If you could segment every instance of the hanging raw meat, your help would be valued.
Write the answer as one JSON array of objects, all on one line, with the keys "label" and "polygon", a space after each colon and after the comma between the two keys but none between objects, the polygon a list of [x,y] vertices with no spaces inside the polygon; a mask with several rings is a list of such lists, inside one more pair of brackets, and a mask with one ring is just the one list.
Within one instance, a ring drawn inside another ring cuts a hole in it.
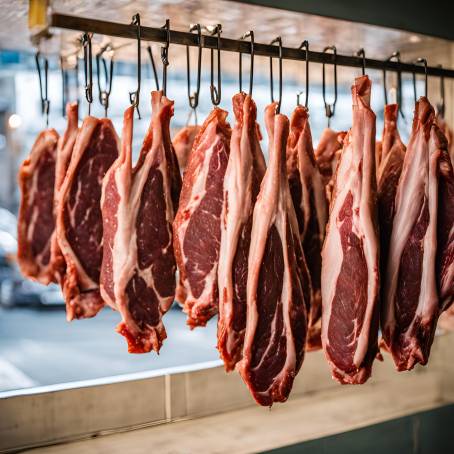
[{"label": "hanging raw meat", "polygon": [[106,118],[100,119],[88,116],[84,121],[77,136],[67,173],[59,192],[59,198],[57,210],[57,241],[66,261],[66,273],[62,282],[62,288],[65,299],[68,319],[94,317],[104,304],[99,289],[99,281],[102,258],[103,229],[100,204],[102,181],[107,171],[118,156],[119,141],[111,121]]},{"label": "hanging raw meat", "polygon": [[387,263],[383,305],[382,310],[382,332],[385,345],[392,355],[398,370],[411,370],[416,363],[426,364],[427,362],[439,312],[439,303],[436,274],[438,184],[438,168],[439,154],[435,131],[432,127],[434,120],[434,111],[427,98],[421,97],[416,105],[411,136],[407,149],[395,201],[395,211]]},{"label": "hanging raw meat", "polygon": [[241,359],[246,323],[246,294],[249,248],[250,246],[253,208],[265,170],[265,161],[261,150],[257,133],[256,116],[256,106],[251,97],[242,92],[233,97],[233,109],[236,121],[231,137],[229,158],[224,180],[224,197],[221,226],[221,243],[218,274],[219,294],[218,349],[223,360],[227,371],[233,370],[237,362]]},{"label": "hanging raw meat", "polygon": [[[59,191],[63,183],[69,164],[72,154],[78,132],[78,103],[68,103],[66,107],[67,123],[67,127],[64,135],[59,138],[57,149],[54,196],[54,209],[56,218],[59,196]],[[65,273],[66,265],[63,255],[58,244],[56,229],[54,231],[51,243],[51,262],[56,282],[61,282]]]},{"label": "hanging raw meat", "polygon": [[308,331],[307,346],[308,350],[321,349],[321,286],[320,282],[321,274],[321,251],[325,234],[325,229],[328,218],[328,208],[324,182],[315,159],[309,122],[308,108],[297,106],[292,115],[290,123],[290,132],[287,147],[287,171],[290,190],[298,222],[300,239],[309,271],[312,288],[312,292],[308,317]]},{"label": "hanging raw meat", "polygon": [[291,390],[294,378],[300,369],[304,356],[307,323],[306,304],[303,291],[302,274],[298,265],[298,257],[302,256],[298,233],[298,226],[286,175],[286,146],[289,130],[289,121],[284,115],[276,114],[276,102],[267,107],[265,114],[265,121],[269,137],[269,165],[264,177],[253,213],[253,222],[248,264],[247,291],[247,319],[243,353],[243,358],[238,364],[238,370],[255,399],[260,405],[269,406],[276,402],[282,402],[287,399]]},{"label": "hanging raw meat", "polygon": [[442,115],[438,114],[436,118],[437,123],[447,140],[447,148],[451,161],[451,162],[454,167],[454,132],[450,127]]},{"label": "hanging raw meat", "polygon": [[173,146],[177,157],[180,170],[182,174],[184,174],[194,142],[197,136],[201,129],[201,126],[197,125],[192,125],[190,126],[186,126],[179,131],[174,137],[172,141]]},{"label": "hanging raw meat", "polygon": [[454,174],[448,150],[449,143],[443,133],[437,125],[432,125],[431,136],[429,145],[430,153],[435,153],[439,159],[438,204],[437,231],[437,250],[436,267],[437,285],[439,293],[441,311],[448,309],[454,301]]},{"label": "hanging raw meat", "polygon": [[378,332],[379,255],[378,228],[376,214],[375,135],[375,115],[370,108],[371,83],[367,75],[356,79],[352,88],[353,104],[353,121],[352,128],[346,136],[343,149],[336,173],[328,226],[322,254],[322,341],[326,356],[331,366],[333,378],[344,384],[362,384],[370,377],[373,362],[378,350],[377,340]]},{"label": "hanging raw meat", "polygon": [[132,168],[132,136],[134,107],[127,108],[124,117],[121,154],[108,171],[104,179],[101,202],[104,236],[104,250],[100,282],[101,294],[104,300],[121,312],[123,320],[116,329],[127,338],[129,353],[144,353],[154,349],[157,353],[167,335],[161,318],[174,301],[176,268],[172,242],[172,223],[174,215],[174,208],[171,197],[171,178],[170,165],[172,152],[169,129],[170,119],[173,114],[173,102],[164,97],[161,91],[153,91],[152,96],[152,120],[136,166]]},{"label": "hanging raw meat", "polygon": [[19,171],[18,180],[21,192],[21,200],[18,219],[18,250],[17,257],[22,274],[27,277],[46,285],[55,280],[51,260],[51,241],[55,226],[53,206],[54,200],[55,168],[58,141],[59,137],[57,132],[53,129],[46,129],[39,134],[28,157],[22,164]]},{"label": "hanging raw meat", "polygon": [[315,150],[315,158],[325,185],[328,201],[331,201],[331,196],[333,184],[333,177],[335,173],[339,156],[341,152],[343,142],[346,132],[336,132],[329,128],[325,128],[322,133],[319,143]]},{"label": "hanging raw meat", "polygon": [[384,117],[384,127],[381,145],[381,155],[380,164],[377,172],[378,184],[377,194],[378,196],[378,209],[380,224],[380,259],[382,266],[382,272],[385,273],[394,213],[394,206],[397,187],[402,168],[405,155],[405,147],[401,140],[397,129],[398,109],[398,104],[390,104],[385,106]]},{"label": "hanging raw meat", "polygon": [[226,122],[227,112],[215,107],[204,123],[194,144],[184,176],[179,206],[173,226],[175,255],[180,275],[180,288],[178,292],[178,301],[184,303],[184,309],[188,316],[187,322],[190,327],[205,326],[207,322],[218,310],[218,298],[217,275],[219,257],[221,230],[221,215],[223,203],[223,183],[228,160],[231,131],[229,124]]},{"label": "hanging raw meat", "polygon": [[443,329],[447,331],[454,331],[454,305],[451,305],[450,307],[441,314],[438,322],[438,326]]}]

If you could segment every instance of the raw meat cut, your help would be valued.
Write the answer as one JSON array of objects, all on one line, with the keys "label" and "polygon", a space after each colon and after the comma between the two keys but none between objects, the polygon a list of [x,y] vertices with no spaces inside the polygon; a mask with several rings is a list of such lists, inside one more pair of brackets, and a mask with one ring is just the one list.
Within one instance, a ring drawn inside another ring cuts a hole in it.
[{"label": "raw meat cut", "polygon": [[394,214],[394,204],[397,187],[402,168],[405,155],[405,146],[402,142],[397,128],[398,110],[398,104],[390,104],[385,106],[384,115],[384,127],[381,145],[381,157],[379,167],[377,172],[378,186],[377,190],[378,202],[378,209],[380,224],[380,260],[382,265],[381,270],[384,276],[387,260],[390,239]]},{"label": "raw meat cut", "polygon": [[67,173],[59,192],[59,198],[57,210],[57,241],[66,261],[66,273],[62,282],[62,288],[65,299],[68,319],[93,317],[104,305],[99,289],[99,281],[102,258],[103,229],[100,204],[102,181],[107,171],[118,156],[120,143],[111,121],[106,118],[100,119],[88,116],[84,121],[77,136]]},{"label": "raw meat cut", "polygon": [[269,165],[262,182],[259,194],[254,209],[248,265],[247,290],[247,319],[243,353],[243,358],[237,365],[240,374],[259,405],[270,406],[275,402],[283,402],[288,398],[294,379],[300,368],[304,358],[307,326],[306,304],[303,288],[302,274],[298,265],[302,252],[298,236],[298,226],[288,184],[286,169],[286,146],[289,130],[288,118],[276,112],[277,102],[266,107],[265,121],[269,137]]},{"label": "raw meat cut", "polygon": [[371,81],[366,75],[356,79],[352,88],[353,106],[353,119],[352,128],[346,136],[343,149],[336,173],[328,226],[322,254],[322,341],[326,356],[331,366],[333,378],[344,384],[362,384],[370,377],[373,362],[378,350],[378,333],[379,311],[378,301],[379,285],[379,260],[378,227],[376,216],[375,132],[375,115],[370,107]]},{"label": "raw meat cut", "polygon": [[412,369],[416,363],[426,364],[428,359],[439,311],[439,303],[436,274],[438,179],[439,152],[435,142],[434,117],[434,110],[426,98],[422,96],[416,104],[412,130],[395,199],[395,211],[387,263],[383,305],[382,310],[382,334],[387,350],[391,352],[398,371]]},{"label": "raw meat cut", "polygon": [[172,153],[169,128],[170,119],[173,114],[173,102],[167,99],[161,91],[152,91],[152,118],[150,127],[144,141],[137,164],[132,168],[132,138],[134,106],[125,110],[121,152],[119,157],[109,169],[104,179],[101,203],[104,236],[103,255],[100,282],[100,288],[103,299],[120,312],[123,320],[117,327],[117,331],[127,338],[129,353],[145,353],[152,349],[158,352],[167,335],[161,317],[170,307],[174,300],[176,267],[172,242],[172,225],[174,209],[171,197],[171,173],[169,163]]},{"label": "raw meat cut", "polygon": [[27,277],[46,285],[55,280],[51,262],[51,240],[55,226],[53,207],[54,196],[55,168],[57,145],[59,137],[57,132],[53,129],[46,129],[38,135],[28,157],[21,165],[18,176],[18,180],[21,192],[21,200],[18,219],[18,250],[17,257],[22,274]]},{"label": "raw meat cut", "polygon": [[451,162],[454,167],[454,132],[443,117],[439,113],[436,118],[437,123],[447,140],[447,148],[451,161]]},{"label": "raw meat cut", "polygon": [[[54,215],[56,219],[59,196],[59,191],[63,183],[69,164],[72,154],[78,132],[78,103],[68,103],[66,106],[67,124],[67,128],[63,136],[59,138],[57,150],[55,176],[54,199]],[[58,244],[56,229],[54,231],[51,243],[51,262],[56,282],[61,282],[65,273],[66,265],[63,255]]]},{"label": "raw meat cut", "polygon": [[241,359],[246,323],[246,293],[249,249],[251,237],[252,219],[254,204],[260,189],[260,183],[265,172],[265,161],[260,147],[256,121],[256,106],[251,97],[242,92],[233,97],[233,109],[236,120],[235,126],[232,132],[230,147],[230,154],[224,180],[224,194],[223,209],[221,219],[221,240],[218,275],[219,299],[218,341],[217,347],[223,360],[227,371],[233,370],[237,362]]},{"label": "raw meat cut", "polygon": [[188,316],[187,322],[190,327],[205,326],[207,322],[218,310],[218,297],[217,276],[221,231],[221,215],[223,203],[223,183],[228,160],[231,131],[229,124],[226,122],[227,112],[218,108],[214,108],[204,123],[200,132],[195,141],[184,176],[179,207],[173,224],[175,256],[180,276],[179,302],[183,302],[181,296],[184,295],[184,309]]},{"label": "raw meat cut", "polygon": [[290,132],[287,147],[287,172],[290,190],[298,222],[300,240],[309,270],[312,292],[308,317],[308,327],[307,350],[321,349],[321,287],[320,283],[321,273],[321,251],[325,234],[325,229],[328,218],[328,209],[324,182],[315,159],[309,122],[308,108],[297,106],[292,115],[290,123]]},{"label": "raw meat cut", "polygon": [[441,314],[438,322],[438,326],[443,329],[447,331],[454,331],[454,305],[452,305]]},{"label": "raw meat cut", "polygon": [[430,154],[434,153],[438,155],[439,165],[438,198],[437,239],[437,250],[436,267],[437,285],[440,301],[440,312],[449,308],[453,302],[454,298],[454,175],[452,166],[448,151],[448,142],[443,133],[437,125],[433,125],[429,144]]},{"label": "raw meat cut", "polygon": [[172,141],[173,146],[177,157],[180,170],[182,174],[184,174],[194,142],[202,127],[198,125],[192,125],[190,126],[186,126],[179,131],[174,137]]},{"label": "raw meat cut", "polygon": [[322,133],[318,145],[315,150],[315,157],[326,188],[327,197],[329,202],[331,200],[331,196],[333,185],[333,177],[335,173],[343,142],[346,132],[336,132],[329,128],[325,128]]}]

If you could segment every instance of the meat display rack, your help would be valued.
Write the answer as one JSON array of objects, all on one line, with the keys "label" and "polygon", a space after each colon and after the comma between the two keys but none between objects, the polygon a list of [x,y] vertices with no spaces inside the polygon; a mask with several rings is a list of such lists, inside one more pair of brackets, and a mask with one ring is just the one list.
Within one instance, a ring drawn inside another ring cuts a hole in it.
[{"label": "meat display rack", "polygon": [[[325,52],[309,51],[307,55],[310,62],[342,66],[374,69],[386,71],[403,72],[445,78],[454,78],[454,69],[447,69],[440,66],[436,67],[423,65],[423,60],[413,63],[390,60],[383,60],[371,59],[364,56],[351,56]],[[199,44],[198,35],[193,33],[152,27],[140,26],[141,40],[182,45],[212,49],[219,49],[223,51],[251,54],[251,42],[243,40],[238,40],[207,35],[202,35],[201,45]],[[52,27],[83,32],[88,32],[122,38],[137,39],[137,26],[132,24],[119,23],[56,13],[51,13],[48,26]],[[275,45],[254,42],[253,51],[255,55],[293,60],[306,61],[306,49],[284,47],[280,48]]]}]

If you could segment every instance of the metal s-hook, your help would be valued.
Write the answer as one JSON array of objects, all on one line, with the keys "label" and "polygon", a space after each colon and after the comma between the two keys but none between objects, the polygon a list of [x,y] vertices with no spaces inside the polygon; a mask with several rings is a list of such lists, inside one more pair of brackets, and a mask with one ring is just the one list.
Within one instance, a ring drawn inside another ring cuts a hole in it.
[{"label": "metal s-hook", "polygon": [[365,52],[364,48],[360,48],[356,53],[355,55],[358,57],[362,57],[362,75],[364,76],[366,73],[366,61]]},{"label": "metal s-hook", "polygon": [[[279,71],[279,99],[276,111],[276,113],[280,113],[282,98],[282,58],[283,60],[282,51],[282,40],[280,36],[279,36],[272,40],[270,44],[273,45],[276,43],[278,44]],[[271,101],[274,102],[274,90],[273,69],[273,63],[271,55],[270,58],[270,87]]]},{"label": "metal s-hook", "polygon": [[136,25],[137,47],[137,89],[133,92],[129,92],[130,102],[132,106],[136,108],[139,119],[141,118],[139,108],[140,99],[141,77],[141,32],[140,15],[141,14],[137,13],[132,17],[132,21],[131,25]]},{"label": "metal s-hook", "polygon": [[[255,51],[254,44],[255,46],[254,37],[254,33],[251,29],[250,31],[241,36],[239,40],[243,40],[250,37],[251,41],[250,46],[250,68],[249,89],[249,93],[248,91],[249,96],[252,96],[253,85],[254,69],[254,61]],[[242,53],[240,50],[239,55],[239,91],[242,92]]]},{"label": "metal s-hook", "polygon": [[[423,63],[425,72],[425,85],[424,96],[427,97],[428,87],[428,83],[427,64],[427,60],[424,58],[419,57],[415,62],[417,64]],[[416,78],[416,76],[415,72],[412,73],[413,83],[414,101],[417,102]]]},{"label": "metal s-hook", "polygon": [[[440,95],[441,101],[437,105],[437,110],[439,115],[443,118],[444,118],[445,112],[445,87],[444,76],[440,76]],[[438,65],[439,68],[442,68],[442,64]]]},{"label": "metal s-hook", "polygon": [[201,28],[200,24],[190,24],[189,32],[197,31],[198,39],[198,47],[197,70],[197,75],[196,90],[191,94],[191,85],[190,62],[190,53],[189,46],[186,46],[187,72],[187,93],[189,104],[195,115],[196,123],[197,123],[196,109],[198,105],[201,81],[201,73],[202,51],[202,41]]},{"label": "metal s-hook", "polygon": [[[97,80],[99,95],[99,100],[104,109],[106,118],[107,114],[109,105],[109,99],[112,87],[113,72],[114,66],[114,60],[113,49],[111,45],[107,43],[96,55]],[[104,57],[104,52],[111,52],[110,64],[108,71],[106,60]],[[101,73],[100,69],[101,65],[104,73],[105,89],[101,88]]]},{"label": "metal s-hook", "polygon": [[163,47],[161,47],[161,58],[163,67],[162,88],[164,96],[166,96],[167,84],[167,68],[169,64],[168,56],[168,52],[170,43],[170,20],[166,19],[165,25],[161,28],[166,30],[166,41]]},{"label": "metal s-hook", "polygon": [[217,48],[216,46],[217,54],[217,88],[214,84],[214,49],[210,49],[210,65],[211,69],[210,74],[210,92],[212,103],[216,106],[220,104],[221,100],[221,82],[222,84],[221,75],[221,42],[220,37],[222,30],[222,25],[218,23],[215,27],[204,27],[210,34],[212,36],[217,35]]},{"label": "metal s-hook", "polygon": [[92,51],[91,34],[87,33],[83,34],[82,41],[84,52],[84,65],[85,87],[85,96],[88,103],[88,115],[92,114],[91,113],[91,104],[93,101],[93,96],[92,92],[93,87],[92,74]]},{"label": "metal s-hook", "polygon": [[334,76],[334,98],[331,104],[326,101],[326,85],[325,68],[325,64],[323,61],[322,68],[322,92],[325,109],[325,114],[328,120],[328,127],[330,126],[330,122],[331,118],[335,113],[335,109],[337,101],[337,49],[333,44],[332,46],[328,46],[324,48],[323,52],[325,53],[330,50],[333,52]]},{"label": "metal s-hook", "polygon": [[[305,68],[305,100],[304,107],[308,108],[309,86],[309,44],[307,40],[304,40],[301,44],[298,49],[305,49],[305,63],[306,61]],[[297,95],[297,105],[300,105],[300,97],[303,93],[301,90]]]},{"label": "metal s-hook", "polygon": [[155,86],[157,91],[159,91],[159,83],[156,66],[153,55],[151,46],[149,44],[147,47],[147,51],[149,55],[151,65],[155,82]]},{"label": "metal s-hook", "polygon": [[[405,116],[403,112],[402,106],[403,102],[402,97],[402,82],[401,71],[398,69],[397,74],[396,100],[398,105],[398,109],[401,117],[405,119]],[[384,95],[385,105],[389,104],[388,103],[387,81],[387,77],[386,68],[383,68],[383,81]],[[385,60],[388,61],[395,61],[400,64],[400,51],[395,51],[392,55]]]},{"label": "metal s-hook", "polygon": [[[47,57],[41,55],[41,54],[38,50],[35,55],[35,59],[39,80],[40,93],[41,103],[41,111],[46,117],[46,125],[48,128],[49,122],[49,116],[50,102],[48,98],[48,61]],[[43,69],[41,66],[41,58],[43,62]]]},{"label": "metal s-hook", "polygon": [[60,56],[60,67],[61,71],[62,87],[62,117],[66,117],[66,105],[68,97],[68,83],[69,79],[67,70],[65,67],[65,59],[61,54]]}]

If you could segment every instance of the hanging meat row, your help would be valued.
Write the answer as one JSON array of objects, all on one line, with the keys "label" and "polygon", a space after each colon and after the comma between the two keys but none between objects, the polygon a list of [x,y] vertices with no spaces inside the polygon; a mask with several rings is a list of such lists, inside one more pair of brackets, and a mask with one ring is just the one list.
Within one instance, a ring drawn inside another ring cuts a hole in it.
[{"label": "hanging meat row", "polygon": [[[23,274],[44,284],[60,282],[66,301],[68,319],[92,317],[106,305],[119,312],[122,319],[116,330],[126,338],[130,353],[158,352],[166,336],[163,317],[175,299],[183,306],[190,328],[203,326],[218,313],[217,348],[228,372],[237,369],[258,404],[269,406],[287,399],[306,352],[323,347],[334,378],[342,383],[364,383],[369,377],[380,347],[390,352],[399,370],[409,370],[417,363],[426,365],[439,315],[451,306],[454,296],[454,175],[444,131],[448,131],[424,96],[417,102],[410,141],[406,150],[397,130],[398,105],[386,105],[382,142],[375,143],[375,115],[370,107],[371,82],[366,75],[356,79],[352,89],[354,118],[349,133],[325,129],[314,152],[307,108],[297,105],[289,120],[274,102],[265,109],[265,125],[269,140],[269,161],[267,167],[260,145],[261,136],[255,103],[249,94],[239,93],[233,97],[234,128],[227,121],[227,112],[215,107],[201,127],[186,127],[170,141],[170,127],[174,104],[159,91],[152,92],[152,119],[136,164],[132,165],[133,107],[126,109],[121,144],[109,119],[86,118],[79,130],[76,105],[68,105],[68,127],[61,139],[52,128],[41,133],[19,173],[22,198],[19,220],[19,261]],[[384,337],[379,343],[379,324]]]}]

